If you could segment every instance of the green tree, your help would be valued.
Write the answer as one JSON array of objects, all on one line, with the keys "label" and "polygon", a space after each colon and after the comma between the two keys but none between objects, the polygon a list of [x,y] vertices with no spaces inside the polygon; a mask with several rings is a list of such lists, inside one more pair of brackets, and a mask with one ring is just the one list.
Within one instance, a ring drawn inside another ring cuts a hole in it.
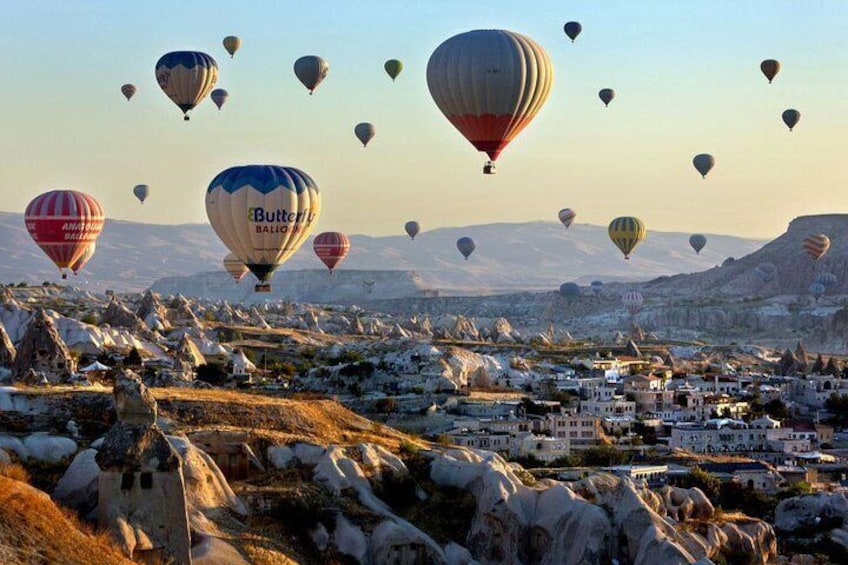
[{"label": "green tree", "polygon": [[197,366],[196,375],[196,379],[215,385],[219,385],[225,383],[229,377],[224,366],[219,363],[210,363]]},{"label": "green tree", "polygon": [[721,482],[715,475],[704,470],[698,467],[692,467],[690,471],[688,478],[685,482],[689,488],[697,487],[707,496],[714,505],[718,505],[720,498],[721,486]]},{"label": "green tree", "polygon": [[833,413],[832,423],[842,427],[848,425],[848,394],[839,394],[835,392],[826,400],[825,406],[829,411]]}]

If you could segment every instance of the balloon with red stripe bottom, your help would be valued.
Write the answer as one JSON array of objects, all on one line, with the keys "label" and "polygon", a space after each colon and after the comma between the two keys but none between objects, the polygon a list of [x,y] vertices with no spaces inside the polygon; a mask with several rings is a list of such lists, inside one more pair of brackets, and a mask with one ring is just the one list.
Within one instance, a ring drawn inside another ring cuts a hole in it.
[{"label": "balloon with red stripe bottom", "polygon": [[328,268],[331,273],[338,264],[345,258],[349,251],[350,247],[350,242],[347,236],[339,232],[325,232],[316,236],[313,242],[313,249],[316,255]]},{"label": "balloon with red stripe bottom", "polygon": [[87,194],[72,190],[54,190],[39,195],[28,204],[25,213],[25,222],[27,230],[34,241],[54,263],[62,273],[62,278],[66,280],[67,274],[62,270],[71,269],[96,241],[102,230],[105,218],[102,208],[96,199]]},{"label": "balloon with red stripe bottom", "polygon": [[475,30],[453,36],[437,47],[429,59],[427,70],[427,84],[433,99],[440,110],[456,129],[479,151],[486,153],[490,160],[483,169],[486,174],[494,174],[494,162],[507,145],[532,121],[549,97],[553,80],[553,67],[546,51],[529,37],[508,30]]}]

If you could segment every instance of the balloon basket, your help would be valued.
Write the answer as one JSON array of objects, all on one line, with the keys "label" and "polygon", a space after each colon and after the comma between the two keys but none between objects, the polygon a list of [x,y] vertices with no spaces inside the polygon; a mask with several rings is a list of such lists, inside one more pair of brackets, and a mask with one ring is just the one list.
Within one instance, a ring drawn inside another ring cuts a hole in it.
[{"label": "balloon basket", "polygon": [[271,291],[271,285],[268,283],[260,283],[255,285],[255,292],[262,292],[266,293]]},{"label": "balloon basket", "polygon": [[496,168],[494,163],[490,161],[485,164],[483,168],[483,174],[492,175],[496,174],[497,173]]}]

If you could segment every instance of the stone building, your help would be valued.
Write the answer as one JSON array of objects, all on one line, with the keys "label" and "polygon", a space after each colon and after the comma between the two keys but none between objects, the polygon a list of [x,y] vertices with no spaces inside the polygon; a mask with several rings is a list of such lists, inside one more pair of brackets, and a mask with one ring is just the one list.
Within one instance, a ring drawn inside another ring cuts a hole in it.
[{"label": "stone building", "polygon": [[108,432],[95,459],[101,470],[98,481],[98,522],[100,527],[111,532],[124,552],[134,560],[146,562],[191,564],[190,535],[181,458],[156,423],[157,407],[155,399],[136,375],[128,371],[118,376],[114,389],[114,401],[118,421]]},{"label": "stone building", "polygon": [[49,384],[58,384],[66,381],[76,370],[76,363],[58,332],[52,320],[43,309],[39,309],[31,318],[16,355],[12,377],[13,381],[28,381],[34,376],[45,379]]}]

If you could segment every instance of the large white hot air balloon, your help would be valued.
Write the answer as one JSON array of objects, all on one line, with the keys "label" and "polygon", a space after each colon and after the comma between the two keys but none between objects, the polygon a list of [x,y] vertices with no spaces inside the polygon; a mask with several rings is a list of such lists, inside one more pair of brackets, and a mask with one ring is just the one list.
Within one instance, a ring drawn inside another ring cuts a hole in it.
[{"label": "large white hot air balloon", "polygon": [[487,153],[490,160],[484,168],[484,173],[491,174],[495,173],[494,162],[500,153],[533,119],[549,96],[553,79],[553,67],[545,50],[529,37],[507,30],[476,30],[453,36],[441,44],[433,53],[427,66],[427,83],[435,103],[446,117],[477,150]]},{"label": "large white hot air balloon", "polygon": [[206,209],[211,225],[224,244],[261,282],[255,287],[258,292],[270,292],[270,279],[274,270],[294,254],[306,240],[320,215],[321,201],[318,186],[308,174],[296,168],[273,165],[247,165],[230,168],[218,174],[208,187],[206,197]]}]

